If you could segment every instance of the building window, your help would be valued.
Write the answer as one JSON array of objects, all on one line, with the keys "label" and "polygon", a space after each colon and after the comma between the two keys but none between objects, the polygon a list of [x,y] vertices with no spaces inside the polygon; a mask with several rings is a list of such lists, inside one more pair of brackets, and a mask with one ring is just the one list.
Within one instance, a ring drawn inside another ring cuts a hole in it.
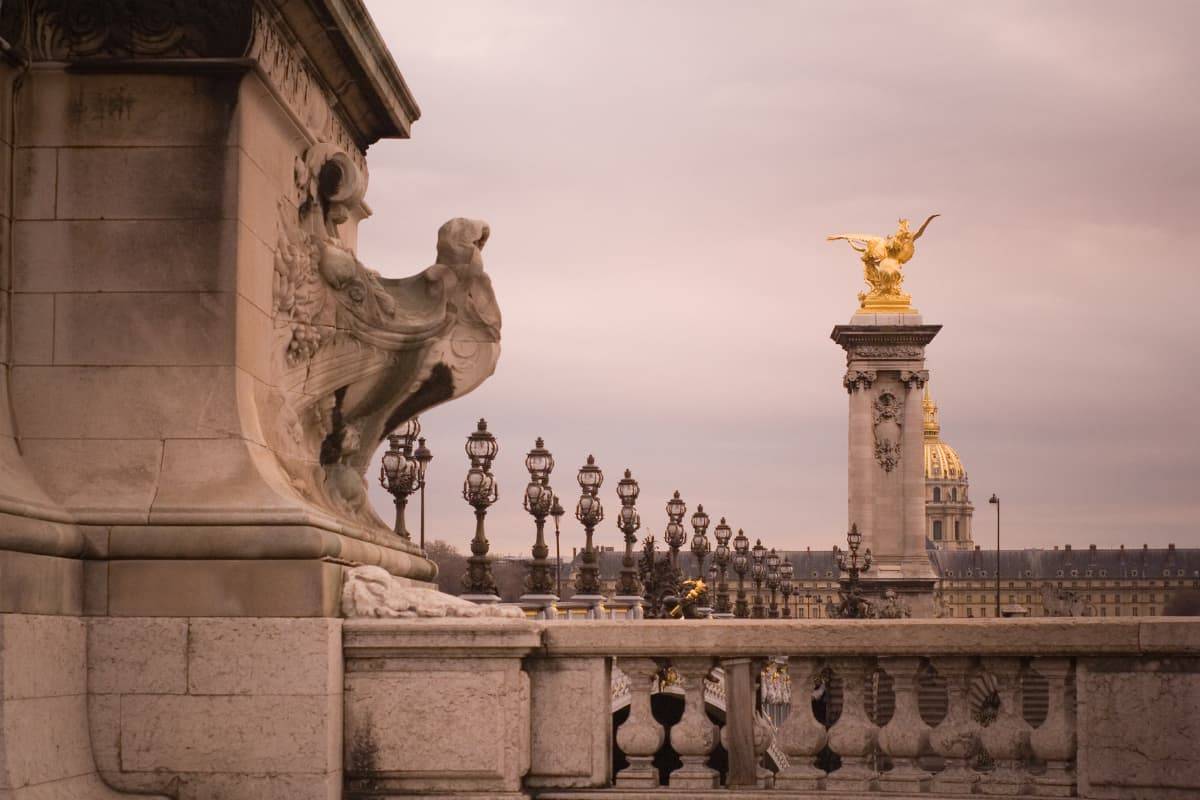
[{"label": "building window", "polygon": [[974,618],[973,609],[969,607],[966,610],[966,616],[970,618]]},{"label": "building window", "polygon": [[940,487],[933,487],[933,502],[937,503],[941,503],[941,491]]},{"label": "building window", "polygon": [[956,489],[952,487],[950,490],[950,500],[955,502],[956,498]]},{"label": "building window", "polygon": [[932,522],[933,532],[933,538],[936,542],[942,540],[942,520],[936,520]]},{"label": "building window", "polygon": [[1107,608],[1102,607],[1101,610],[1101,616],[1107,617]]},{"label": "building window", "polygon": [[960,521],[955,519],[954,524],[954,537],[956,541],[960,540]]}]

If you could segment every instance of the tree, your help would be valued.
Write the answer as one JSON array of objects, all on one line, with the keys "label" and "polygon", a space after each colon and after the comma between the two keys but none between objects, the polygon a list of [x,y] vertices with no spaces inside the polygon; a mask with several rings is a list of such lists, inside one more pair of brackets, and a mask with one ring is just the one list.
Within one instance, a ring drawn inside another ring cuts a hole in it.
[{"label": "tree", "polygon": [[436,580],[437,586],[440,591],[450,594],[457,595],[462,592],[462,577],[466,573],[467,565],[466,557],[451,544],[442,540],[436,540],[426,546],[426,554],[438,567],[438,574]]}]

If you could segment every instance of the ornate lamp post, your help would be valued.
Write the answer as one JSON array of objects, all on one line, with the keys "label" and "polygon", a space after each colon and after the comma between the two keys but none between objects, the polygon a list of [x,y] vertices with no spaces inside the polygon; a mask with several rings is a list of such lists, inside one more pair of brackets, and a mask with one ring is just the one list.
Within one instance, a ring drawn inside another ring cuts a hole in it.
[{"label": "ornate lamp post", "polygon": [[706,605],[710,611],[715,611],[715,607],[717,600],[717,595],[716,590],[719,572],[718,568],[714,560],[709,566],[706,575]]},{"label": "ornate lamp post", "polygon": [[780,588],[783,598],[782,618],[791,618],[790,598],[794,590],[794,565],[789,559],[785,559],[780,568]]},{"label": "ornate lamp post", "polygon": [[586,463],[580,470],[577,477],[581,490],[581,496],[577,504],[575,515],[578,521],[584,526],[586,538],[585,547],[581,555],[581,565],[576,580],[577,594],[592,597],[599,597],[601,589],[599,579],[598,556],[593,544],[594,529],[603,519],[603,509],[597,493],[603,481],[603,473],[595,464],[594,456],[589,455]]},{"label": "ornate lamp post", "polygon": [[669,521],[664,534],[664,540],[670,549],[670,563],[673,571],[678,573],[678,556],[679,550],[686,541],[686,532],[681,520],[686,512],[686,504],[681,499],[679,491],[676,490],[666,506]]},{"label": "ornate lamp post", "polygon": [[413,458],[417,461],[418,465],[420,500],[420,546],[424,552],[425,544],[425,500],[426,474],[427,468],[433,457],[431,450],[427,447],[425,437],[418,437],[418,446],[414,453]]},{"label": "ornate lamp post", "polygon": [[487,429],[486,420],[481,418],[478,423],[477,430],[468,437],[465,449],[470,461],[470,466],[463,488],[463,498],[475,509],[476,523],[475,535],[471,543],[471,555],[468,559],[468,570],[463,577],[464,595],[475,595],[474,599],[484,602],[494,602],[488,596],[498,599],[498,593],[488,556],[489,544],[485,536],[484,521],[488,507],[498,500],[498,486],[491,472],[491,465],[498,451],[498,444],[495,438]]},{"label": "ornate lamp post", "polygon": [[714,565],[719,569],[718,577],[715,586],[716,597],[715,602],[716,612],[720,614],[729,614],[731,610],[729,599],[729,588],[727,582],[727,572],[732,554],[729,545],[732,531],[723,517],[720,521],[714,530],[717,546],[714,551]]},{"label": "ornate lamp post", "polygon": [[554,466],[553,456],[544,446],[543,438],[537,437],[534,448],[526,455],[525,465],[530,475],[523,502],[524,509],[534,517],[536,528],[536,538],[532,550],[533,558],[525,584],[527,594],[549,596],[556,586],[549,576],[548,548],[544,536],[545,521],[552,508],[555,495],[549,484],[549,478]]},{"label": "ornate lamp post", "polygon": [[750,616],[745,589],[745,576],[748,569],[750,560],[749,541],[740,528],[734,540],[734,551],[732,559],[732,566],[738,578],[736,601],[734,615],[739,618],[746,618]]},{"label": "ornate lamp post", "polygon": [[766,558],[766,583],[770,594],[769,609],[768,614],[770,618],[775,619],[779,618],[780,614],[777,602],[777,593],[780,587],[781,578],[780,569],[780,558],[775,548],[771,548]]},{"label": "ornate lamp post", "polygon": [[552,506],[549,514],[554,518],[555,526],[556,554],[556,587],[555,594],[560,597],[562,596],[561,575],[560,522],[565,512],[556,493],[552,497]]},{"label": "ornate lamp post", "polygon": [[634,505],[640,493],[640,489],[636,480],[632,478],[631,471],[626,469],[623,477],[618,483],[616,492],[622,504],[618,513],[617,526],[624,536],[625,550],[616,589],[616,595],[626,597],[635,597],[640,595],[642,590],[633,553],[633,547],[636,542],[636,533],[640,526],[640,517]]},{"label": "ornate lamp post", "polygon": [[861,572],[869,569],[872,563],[872,555],[870,549],[860,558],[859,551],[862,541],[862,534],[858,531],[855,523],[847,534],[847,541],[849,548],[849,557],[835,546],[834,553],[839,570],[848,574],[846,590],[840,592],[840,604],[831,608],[831,615],[846,618],[866,618],[870,612],[869,605],[861,593],[859,578]]},{"label": "ornate lamp post", "polygon": [[406,540],[411,540],[411,535],[407,529],[405,521],[405,510],[409,496],[420,488],[423,474],[422,464],[413,456],[413,444],[421,429],[418,419],[412,418],[401,424],[392,434],[388,435],[389,449],[381,456],[380,483],[383,488],[393,495],[396,509],[394,533]]},{"label": "ornate lamp post", "polygon": [[691,544],[691,551],[696,561],[696,573],[697,579],[701,579],[705,576],[704,567],[704,561],[710,551],[710,544],[706,536],[706,532],[710,522],[710,518],[704,511],[702,505],[698,505],[696,511],[691,518],[691,523],[694,530],[694,534]]},{"label": "ornate lamp post", "polygon": [[765,562],[766,550],[759,538],[751,551],[752,555],[751,574],[755,587],[753,601],[752,616],[757,619],[765,618],[765,609],[762,592],[762,585],[766,576],[766,566]]}]

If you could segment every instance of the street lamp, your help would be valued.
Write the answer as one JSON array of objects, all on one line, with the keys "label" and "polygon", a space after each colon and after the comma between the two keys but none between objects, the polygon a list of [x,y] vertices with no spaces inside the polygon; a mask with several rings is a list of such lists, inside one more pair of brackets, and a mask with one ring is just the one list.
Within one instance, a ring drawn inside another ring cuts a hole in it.
[{"label": "street lamp", "polygon": [[556,590],[555,594],[560,597],[562,596],[561,575],[560,523],[565,511],[561,504],[558,496],[555,493],[552,497],[552,506],[550,513],[554,520],[555,526],[556,552]]},{"label": "street lamp", "polygon": [[996,559],[995,582],[995,614],[998,619],[1001,615],[1000,593],[1001,591],[1000,584],[1000,500],[994,492],[989,499],[989,504],[994,504],[996,507]]},{"label": "street lamp", "polygon": [[695,532],[691,544],[691,551],[697,562],[696,567],[696,578],[701,580],[704,576],[704,561],[710,551],[710,544],[706,536],[706,532],[710,522],[710,517],[704,511],[702,505],[698,505],[696,511],[691,518],[691,524]]},{"label": "street lamp", "polygon": [[780,557],[774,547],[766,557],[766,583],[770,593],[769,618],[779,618],[779,609],[777,603],[777,593],[780,587],[781,578],[780,569]]},{"label": "street lamp", "polygon": [[729,590],[727,582],[727,571],[729,567],[731,553],[729,542],[733,532],[723,516],[713,531],[718,544],[714,552],[714,564],[719,570],[716,586],[716,599],[715,603],[717,613],[724,614],[730,613]]},{"label": "street lamp", "polygon": [[382,456],[379,481],[382,487],[393,495],[396,511],[394,526],[394,533],[404,539],[411,541],[411,535],[407,529],[405,519],[405,511],[409,495],[420,488],[422,473],[422,465],[413,455],[413,443],[420,431],[420,423],[415,417],[404,422],[392,433],[387,436],[389,447]]},{"label": "street lamp", "polygon": [[593,544],[594,529],[603,519],[603,509],[597,493],[603,481],[603,473],[596,464],[593,456],[589,455],[586,463],[579,471],[577,480],[581,488],[581,495],[577,505],[575,514],[576,518],[585,528],[585,547],[581,555],[581,563],[576,579],[576,589],[578,594],[586,596],[600,596],[598,556]]},{"label": "street lamp", "polygon": [[625,549],[616,590],[617,596],[635,597],[641,594],[641,587],[633,554],[633,547],[636,542],[636,533],[640,526],[640,517],[634,505],[641,491],[636,480],[632,478],[631,471],[626,469],[616,488],[616,492],[622,504],[618,513],[617,526],[624,536]]},{"label": "street lamp", "polygon": [[793,577],[794,579],[794,565],[789,559],[785,559],[780,568],[780,590],[783,596],[783,609],[782,614],[783,618],[790,618],[791,614],[790,601],[791,596],[794,590]]},{"label": "street lamp", "polygon": [[686,505],[681,498],[677,489],[666,505],[666,509],[669,519],[663,539],[670,549],[670,562],[673,573],[678,574],[678,552],[686,541],[686,531],[682,523],[682,519],[686,512]]},{"label": "street lamp", "polygon": [[533,595],[549,595],[555,587],[549,576],[548,548],[544,536],[545,521],[553,506],[554,494],[549,484],[549,477],[554,467],[553,455],[545,448],[543,438],[537,437],[534,448],[527,453],[525,465],[530,475],[523,502],[523,508],[535,518],[536,538],[532,550],[533,557],[525,584],[526,591]]},{"label": "street lamp", "polygon": [[744,582],[745,576],[749,566],[749,540],[740,528],[734,540],[734,551],[732,559],[732,566],[738,577],[737,591],[735,609],[735,616],[739,618],[747,618],[749,614]]},{"label": "street lamp", "polygon": [[861,594],[859,583],[860,573],[869,569],[873,561],[871,550],[867,549],[860,559],[859,550],[863,538],[855,523],[851,528],[847,535],[847,541],[849,548],[849,558],[834,545],[834,556],[840,572],[848,573],[847,589],[840,592],[840,603],[836,610],[836,615],[846,618],[864,618],[870,609]]},{"label": "street lamp", "polygon": [[469,435],[464,449],[470,460],[470,466],[463,488],[463,498],[475,509],[476,523],[475,535],[471,543],[471,555],[468,559],[468,569],[463,578],[465,594],[499,596],[488,556],[489,544],[485,534],[484,521],[488,507],[498,500],[498,486],[491,472],[491,465],[498,451],[498,444],[495,438],[487,429],[487,420],[480,418],[476,431]]},{"label": "street lamp", "polygon": [[427,447],[425,437],[418,437],[418,446],[415,451],[413,457],[418,463],[419,486],[420,496],[420,547],[424,552],[425,544],[425,500],[426,474],[427,468],[433,457],[431,450]]},{"label": "street lamp", "polygon": [[766,566],[765,562],[766,550],[759,538],[752,550],[751,574],[755,585],[755,591],[753,599],[753,618],[760,619],[765,617],[765,608],[762,593],[762,585],[766,576]]}]

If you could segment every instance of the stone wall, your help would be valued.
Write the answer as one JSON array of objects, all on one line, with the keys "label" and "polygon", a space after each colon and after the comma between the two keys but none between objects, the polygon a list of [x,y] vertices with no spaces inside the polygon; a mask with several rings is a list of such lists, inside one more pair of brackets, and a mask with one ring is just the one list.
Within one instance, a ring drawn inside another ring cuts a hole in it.
[{"label": "stone wall", "polygon": [[112,786],[129,791],[162,791],[179,800],[334,800],[342,795],[342,701],[341,621],[332,619],[96,618],[88,621],[88,681],[91,738],[101,776]]}]

